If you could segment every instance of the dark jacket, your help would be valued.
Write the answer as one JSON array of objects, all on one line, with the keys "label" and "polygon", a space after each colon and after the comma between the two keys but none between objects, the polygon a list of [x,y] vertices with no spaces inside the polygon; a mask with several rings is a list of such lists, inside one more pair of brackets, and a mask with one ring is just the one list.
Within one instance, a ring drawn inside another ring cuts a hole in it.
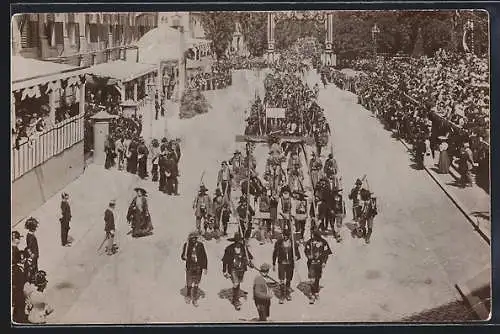
[{"label": "dark jacket", "polygon": [[71,210],[70,206],[68,202],[63,200],[62,202],[61,200],[61,216],[62,214],[61,220],[60,218],[61,223],[69,223],[69,222],[71,219]]},{"label": "dark jacket", "polygon": [[236,210],[238,214],[239,218],[246,221],[247,216],[247,212],[250,219],[250,221],[255,214],[255,213],[254,209],[249,205],[248,206],[248,211],[247,209],[247,205],[248,204],[244,203],[238,206]]},{"label": "dark jacket", "polygon": [[[207,257],[205,249],[203,243],[198,241],[193,245],[189,242],[184,242],[181,258],[182,260],[186,261],[186,269],[193,269],[197,268],[202,269],[207,269]],[[192,254],[194,250],[195,254]]]},{"label": "dark jacket", "polygon": [[39,255],[39,249],[37,239],[35,235],[31,233],[27,233],[26,238],[26,247],[25,249],[32,258],[38,259]]},{"label": "dark jacket", "polygon": [[108,208],[109,209],[106,209],[104,214],[105,228],[105,232],[109,232],[115,229],[114,214],[112,210]]},{"label": "dark jacket", "polygon": [[[241,242],[235,242],[230,245],[226,247],[224,255],[222,260],[223,264],[223,272],[226,273],[226,272],[230,273],[233,269],[238,270],[246,271],[250,260],[254,259],[252,255],[248,250],[245,245]],[[241,245],[242,249],[241,262],[240,266],[237,269],[235,266],[235,248],[237,244]]]},{"label": "dark jacket", "polygon": [[[295,252],[295,256],[296,256],[295,260],[299,260],[301,258],[299,250],[298,245],[296,242],[294,245],[295,249],[293,251],[291,246],[287,249],[288,248],[283,247],[283,239],[278,239],[274,245],[274,249],[272,257],[272,262],[274,266],[277,260],[279,264],[285,263],[287,259],[291,263],[288,263],[293,265],[294,263],[293,253]],[[292,242],[291,240],[290,238],[290,242]]]},{"label": "dark jacket", "polygon": [[330,247],[325,239],[321,238],[317,239],[312,238],[307,241],[305,245],[304,251],[309,263],[323,264],[327,262],[329,255],[333,254]]}]

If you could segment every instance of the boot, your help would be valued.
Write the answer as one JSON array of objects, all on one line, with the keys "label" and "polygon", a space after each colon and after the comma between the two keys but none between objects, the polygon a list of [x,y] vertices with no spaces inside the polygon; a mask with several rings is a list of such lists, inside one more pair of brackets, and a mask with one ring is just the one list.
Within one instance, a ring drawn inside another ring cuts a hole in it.
[{"label": "boot", "polygon": [[192,302],[193,306],[198,307],[198,287],[196,286],[194,286],[192,292]]},{"label": "boot", "polygon": [[187,293],[185,299],[186,304],[190,304],[191,303],[192,287],[188,286],[187,289]]},{"label": "boot", "polygon": [[291,293],[291,289],[289,283],[286,287],[286,297],[287,301],[291,301],[292,300]]},{"label": "boot", "polygon": [[239,288],[233,288],[232,304],[233,304],[236,310],[240,310],[239,299]]},{"label": "boot", "polygon": [[285,290],[285,286],[284,284],[280,284],[280,291],[279,304],[283,304],[284,302],[285,294],[286,294]]}]

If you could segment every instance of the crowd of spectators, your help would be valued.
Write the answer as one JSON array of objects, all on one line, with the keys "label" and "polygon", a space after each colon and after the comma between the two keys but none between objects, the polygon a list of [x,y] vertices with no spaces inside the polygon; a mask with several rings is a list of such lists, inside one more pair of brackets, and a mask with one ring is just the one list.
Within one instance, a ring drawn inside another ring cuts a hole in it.
[{"label": "crowd of spectators", "polygon": [[440,50],[434,57],[377,59],[364,59],[353,62],[353,73],[331,69],[325,69],[322,74],[327,80],[344,89],[350,90],[358,95],[362,104],[383,119],[390,128],[397,128],[397,132],[411,142],[416,142],[419,133],[417,123],[422,123],[422,128],[427,128],[432,151],[437,150],[441,141],[437,138],[446,138],[451,160],[456,159],[460,165],[461,148],[465,143],[469,143],[475,161],[479,163],[475,171],[478,177],[484,181],[485,186],[489,186],[489,93],[488,60],[472,54],[458,54]]},{"label": "crowd of spectators", "polygon": [[263,57],[257,57],[239,56],[235,56],[230,59],[232,69],[237,70],[250,70],[263,69],[267,67],[267,62],[265,58]]}]

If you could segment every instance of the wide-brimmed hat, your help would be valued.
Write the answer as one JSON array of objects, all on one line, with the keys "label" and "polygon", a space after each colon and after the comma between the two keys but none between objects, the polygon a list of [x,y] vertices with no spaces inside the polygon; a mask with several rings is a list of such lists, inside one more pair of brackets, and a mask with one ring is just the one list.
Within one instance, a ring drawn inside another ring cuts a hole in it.
[{"label": "wide-brimmed hat", "polygon": [[116,201],[117,200],[113,199],[109,201],[109,205],[111,206],[115,206],[116,205]]},{"label": "wide-brimmed hat", "polygon": [[242,153],[238,150],[235,150],[233,154],[236,155],[236,154],[240,154]]},{"label": "wide-brimmed hat", "polygon": [[260,267],[260,271],[263,272],[269,272],[270,268],[270,265],[266,263],[262,264]]},{"label": "wide-brimmed hat", "polygon": [[200,184],[199,192],[206,192],[208,190],[203,183],[201,186]]},{"label": "wide-brimmed hat", "polygon": [[194,231],[192,233],[191,231],[188,235],[188,239],[197,238],[198,236],[198,232]]},{"label": "wide-brimmed hat", "polygon": [[12,231],[12,237],[15,239],[21,239],[23,236],[19,233],[21,232],[16,231]]},{"label": "wide-brimmed hat", "polygon": [[222,195],[221,189],[219,188],[218,187],[215,191],[215,195]]},{"label": "wide-brimmed hat", "polygon": [[333,158],[333,154],[331,152],[328,156],[328,158]]},{"label": "wide-brimmed hat", "polygon": [[147,191],[143,188],[139,187],[135,187],[137,188],[134,188],[134,191],[138,192],[138,191],[142,193],[144,195],[148,194],[147,193]]},{"label": "wide-brimmed hat", "polygon": [[36,286],[45,284],[46,282],[47,284],[47,279],[46,277],[47,275],[45,271],[41,270],[37,272],[36,272],[34,276],[33,281]]},{"label": "wide-brimmed hat", "polygon": [[355,184],[356,185],[361,185],[364,183],[359,179],[360,178],[356,179]]},{"label": "wide-brimmed hat", "polygon": [[291,191],[289,186],[288,185],[284,185],[286,186],[282,187],[280,193],[283,194],[286,192],[290,193]]},{"label": "wide-brimmed hat", "polygon": [[243,240],[241,234],[239,232],[235,232],[233,238],[229,238],[228,240],[230,241],[237,242]]},{"label": "wide-brimmed hat", "polygon": [[25,223],[25,228],[29,230],[30,231],[32,231],[37,228],[39,224],[38,220],[32,217],[31,217],[27,219]]}]

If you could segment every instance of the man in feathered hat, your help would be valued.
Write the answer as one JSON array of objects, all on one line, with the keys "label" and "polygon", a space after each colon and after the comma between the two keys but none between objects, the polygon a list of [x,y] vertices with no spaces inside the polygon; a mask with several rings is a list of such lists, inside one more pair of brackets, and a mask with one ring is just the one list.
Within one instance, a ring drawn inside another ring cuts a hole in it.
[{"label": "man in feathered hat", "polygon": [[270,314],[270,301],[272,297],[271,291],[268,287],[265,278],[269,272],[270,266],[266,263],[261,265],[259,272],[260,274],[255,277],[253,285],[253,290],[254,300],[259,316],[259,321],[266,321]]},{"label": "man in feathered hat", "polygon": [[239,294],[240,292],[240,285],[243,279],[248,266],[253,267],[252,261],[253,257],[246,247],[245,242],[240,233],[236,232],[233,238],[227,240],[234,242],[226,247],[222,261],[223,263],[223,273],[226,278],[231,278],[232,284],[233,284],[232,303],[235,306],[236,310],[240,310]]},{"label": "man in feathered hat", "polygon": [[366,189],[362,189],[361,191],[362,209],[359,222],[360,227],[362,232],[362,236],[364,239],[366,244],[369,244],[373,228],[373,224],[374,218],[378,213],[377,205],[375,196],[370,190]]},{"label": "man in feathered hat", "polygon": [[327,262],[328,258],[332,253],[331,249],[326,240],[321,237],[320,231],[317,228],[313,233],[312,237],[305,244],[304,252],[307,258],[308,273],[308,277],[311,281],[311,289],[310,304],[314,304],[315,300],[319,299],[319,282],[322,276],[322,272]]},{"label": "man in feathered hat", "polygon": [[248,202],[246,195],[241,195],[239,201],[239,203],[236,209],[237,213],[238,213],[239,221],[241,232],[244,238],[248,240],[250,238],[252,230],[252,222],[254,215],[255,217],[255,212],[251,205]]},{"label": "man in feathered hat", "polygon": [[361,187],[363,183],[360,178],[356,179],[355,185],[348,196],[351,201],[352,199],[353,220],[358,222],[361,212],[360,195]]},{"label": "man in feathered hat", "polygon": [[278,263],[278,275],[280,282],[280,292],[279,303],[282,304],[285,298],[289,301],[291,300],[291,282],[293,278],[295,260],[296,261],[300,259],[300,255],[297,243],[291,240],[291,232],[289,229],[285,229],[282,233],[282,238],[278,239],[275,244],[272,257],[273,271],[275,271],[276,259]]},{"label": "man in feathered hat", "polygon": [[221,187],[223,195],[229,199],[231,198],[231,184],[233,177],[232,173],[226,161],[222,161],[221,166],[221,168],[218,173],[217,180],[217,188]]},{"label": "man in feathered hat", "polygon": [[323,166],[321,159],[315,152],[312,152],[312,157],[309,164],[309,168],[311,176],[312,184],[313,189],[316,189],[317,184],[319,180],[321,177],[321,173]]},{"label": "man in feathered hat", "polygon": [[184,243],[182,252],[181,259],[186,262],[186,303],[192,302],[195,307],[199,305],[197,302],[199,297],[198,288],[203,272],[206,276],[207,270],[207,257],[204,245],[198,239],[198,232],[191,232],[188,236],[188,241]]},{"label": "man in feathered hat", "polygon": [[278,218],[280,223],[280,227],[282,231],[286,228],[291,229],[290,223],[293,217],[292,217],[295,210],[294,204],[291,197],[291,192],[289,186],[285,185],[281,190],[280,199],[279,197],[277,208]]},{"label": "man in feathered hat", "polygon": [[227,230],[228,224],[230,217],[231,212],[229,208],[229,202],[222,194],[220,188],[217,188],[214,195],[213,202],[213,208],[215,216],[215,228],[218,233],[220,232],[220,225],[222,222],[223,230],[223,235],[227,235]]},{"label": "man in feathered hat", "polygon": [[201,222],[202,218],[207,218],[208,214],[212,214],[212,202],[209,195],[207,193],[208,190],[203,183],[202,185],[201,183],[199,191],[195,200],[193,204],[193,209],[195,210],[196,224],[196,230],[201,234]]},{"label": "man in feathered hat", "polygon": [[341,242],[342,240],[340,233],[342,226],[344,217],[345,219],[346,212],[345,207],[345,203],[342,197],[342,189],[337,189],[334,193],[333,197],[332,206],[331,211],[332,209],[332,218],[330,222],[331,228],[334,234],[334,236],[337,242]]}]

